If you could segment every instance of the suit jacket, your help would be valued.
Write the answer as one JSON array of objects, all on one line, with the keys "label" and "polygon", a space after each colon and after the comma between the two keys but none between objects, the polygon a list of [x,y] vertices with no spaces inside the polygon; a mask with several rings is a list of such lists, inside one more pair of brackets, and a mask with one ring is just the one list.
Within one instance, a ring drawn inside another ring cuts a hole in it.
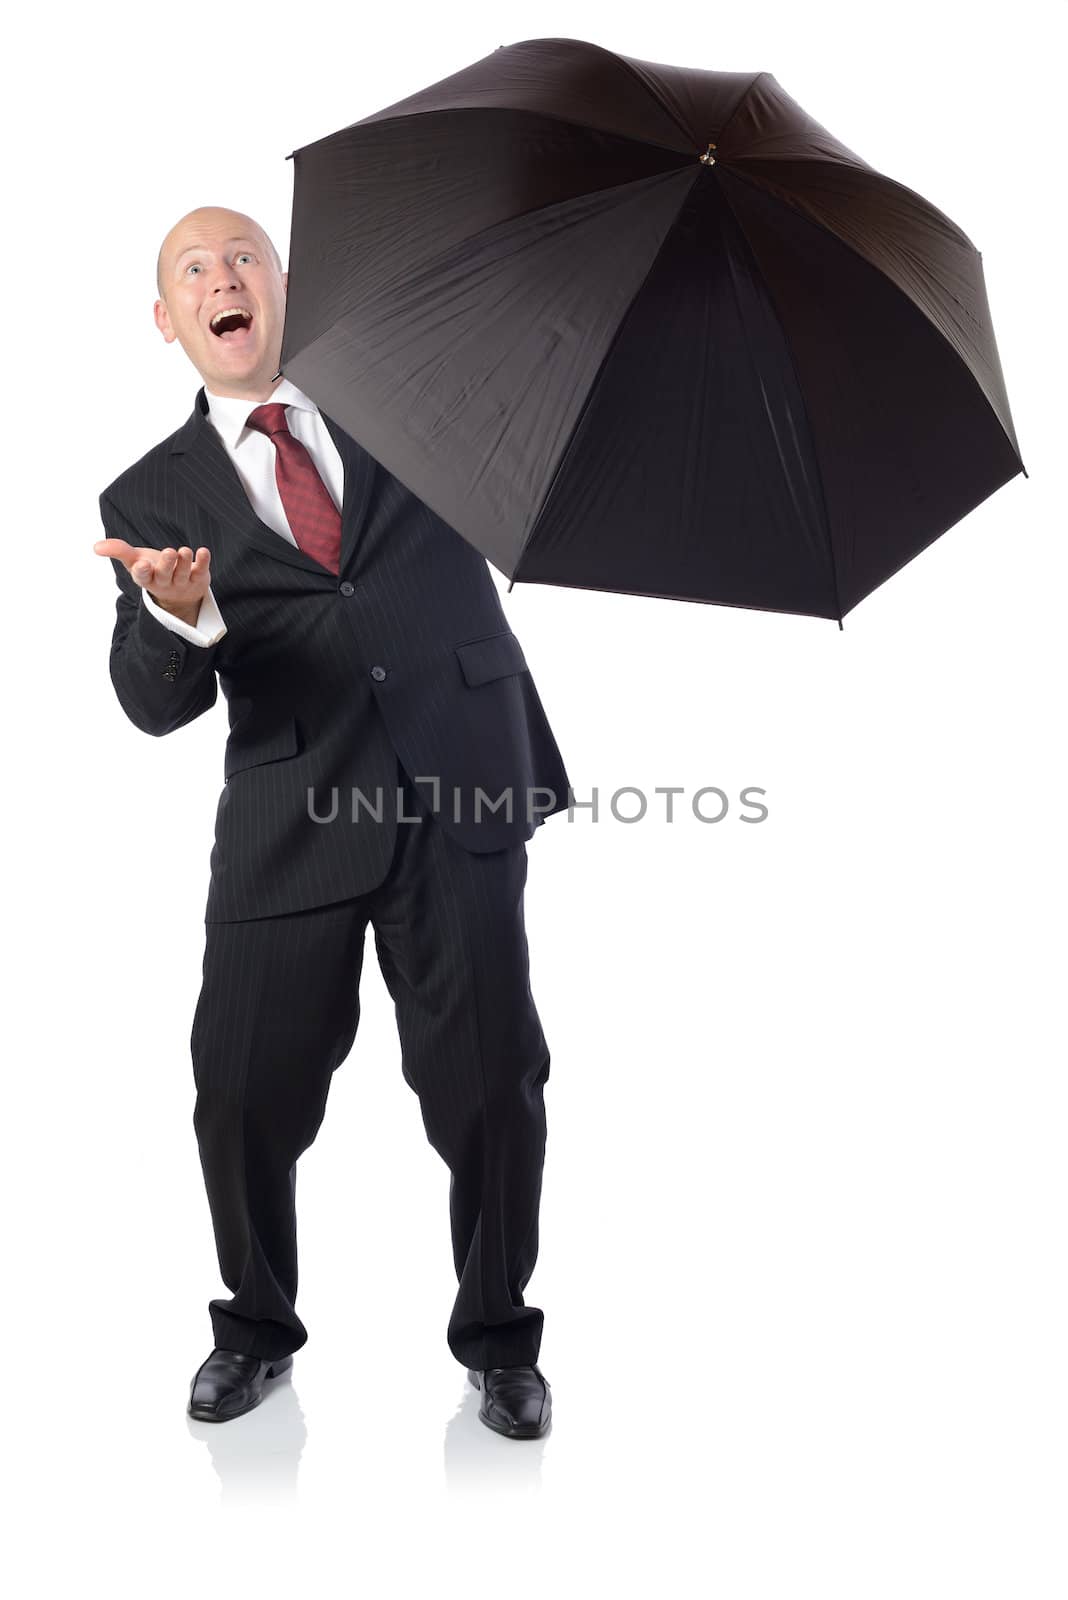
[{"label": "suit jacket", "polygon": [[[442,827],[469,851],[485,852],[528,840],[543,818],[568,806],[569,778],[518,640],[510,629],[484,558],[324,413],[322,417],[344,461],[341,558],[337,576],[269,528],[257,516],[208,414],[203,387],[185,424],[117,477],[99,496],[105,533],[140,546],[207,546],[211,552],[212,588],[229,631],[210,648],[190,643],[153,618],[121,561],[112,560],[119,591],[109,670],[120,705],[136,727],[157,737],[182,727],[214,705],[219,684],[228,703],[230,726],[217,811],[206,921],[233,921],[297,911],[366,892],[383,880],[394,852],[399,760]],[[478,817],[476,789],[489,797]]]}]

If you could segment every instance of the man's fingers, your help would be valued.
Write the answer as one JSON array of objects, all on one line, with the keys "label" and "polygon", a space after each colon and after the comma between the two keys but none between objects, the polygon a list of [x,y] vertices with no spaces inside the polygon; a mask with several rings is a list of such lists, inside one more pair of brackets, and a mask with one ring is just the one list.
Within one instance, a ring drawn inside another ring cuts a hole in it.
[{"label": "man's fingers", "polygon": [[103,539],[94,543],[94,552],[120,560],[138,584],[146,588],[173,591],[187,587],[194,582],[202,584],[210,566],[210,550],[206,547],[199,547],[195,554],[190,547],[167,547],[159,551],[150,547],[134,548],[125,541],[116,539]]},{"label": "man's fingers", "polygon": [[137,553],[126,541],[114,538],[105,538],[95,542],[94,551],[104,556],[119,559],[128,565],[129,559]]},{"label": "man's fingers", "polygon": [[158,552],[143,553],[143,559],[134,566],[131,571],[136,580],[152,590],[163,590],[169,587],[171,573],[178,554],[172,547]]},{"label": "man's fingers", "polygon": [[195,555],[191,547],[180,547],[176,553],[173,562],[170,566],[170,583],[172,588],[178,590],[195,582],[201,582],[208,569],[210,554],[206,547],[201,547]]},{"label": "man's fingers", "polygon": [[201,547],[195,556],[191,547],[180,547],[170,569],[170,581],[172,588],[179,589],[194,582],[201,582],[208,569],[210,554],[206,547]]},{"label": "man's fingers", "polygon": [[178,553],[178,558],[172,575],[172,579],[176,586],[187,583],[193,559],[193,552],[186,547],[182,547]]}]

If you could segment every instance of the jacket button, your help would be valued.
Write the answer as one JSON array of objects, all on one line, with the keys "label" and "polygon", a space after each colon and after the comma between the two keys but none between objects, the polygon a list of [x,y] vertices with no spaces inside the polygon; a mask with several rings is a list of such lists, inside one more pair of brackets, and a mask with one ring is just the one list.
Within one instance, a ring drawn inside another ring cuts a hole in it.
[{"label": "jacket button", "polygon": [[380,682],[384,680],[387,676],[387,670],[378,665],[371,667],[371,675],[374,680]]},{"label": "jacket button", "polygon": [[343,596],[350,597],[355,591],[355,586],[351,581],[345,580],[339,586],[339,591]]}]

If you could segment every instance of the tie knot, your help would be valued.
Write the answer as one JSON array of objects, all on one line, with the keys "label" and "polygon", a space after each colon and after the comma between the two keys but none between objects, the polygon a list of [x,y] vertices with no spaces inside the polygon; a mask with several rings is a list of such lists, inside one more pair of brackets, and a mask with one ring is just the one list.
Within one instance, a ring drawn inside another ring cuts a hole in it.
[{"label": "tie knot", "polygon": [[269,435],[289,431],[286,416],[286,406],[281,403],[268,403],[257,406],[247,417],[246,426]]}]

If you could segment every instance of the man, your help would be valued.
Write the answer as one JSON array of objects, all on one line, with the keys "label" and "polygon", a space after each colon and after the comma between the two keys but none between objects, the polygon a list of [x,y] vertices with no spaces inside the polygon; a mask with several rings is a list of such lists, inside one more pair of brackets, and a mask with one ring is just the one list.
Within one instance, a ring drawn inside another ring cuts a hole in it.
[{"label": "man", "polygon": [[[260,1403],[265,1381],[288,1369],[308,1334],[296,1312],[295,1163],[318,1133],[332,1075],[354,1043],[365,930],[372,923],[381,971],[395,1003],[405,1080],[417,1094],[428,1140],[450,1167],[450,1221],[458,1290],[446,1331],[449,1347],[481,1394],[480,1419],[506,1437],[539,1437],[550,1424],[551,1391],[537,1363],[544,1315],[522,1298],[535,1263],[546,1130],[543,1091],[551,1060],[531,995],[523,911],[527,841],[544,817],[567,807],[570,783],[531,676],[483,558],[278,371],[287,277],[264,229],[239,211],[203,206],[178,220],[159,249],[155,321],[167,343],[179,342],[204,382],[184,425],[116,478],[99,497],[106,537],[93,547],[111,560],[120,592],[109,667],[118,702],[137,728],[159,737],[212,708],[221,683],[230,719],[207,902],[203,979],[190,1037],[196,1095],[194,1122],[223,1280],[233,1298],[209,1302],[215,1347],[193,1379],[188,1411],[202,1420],[227,1421]],[[381,1293],[367,1303],[376,1331],[390,1311]]]}]

